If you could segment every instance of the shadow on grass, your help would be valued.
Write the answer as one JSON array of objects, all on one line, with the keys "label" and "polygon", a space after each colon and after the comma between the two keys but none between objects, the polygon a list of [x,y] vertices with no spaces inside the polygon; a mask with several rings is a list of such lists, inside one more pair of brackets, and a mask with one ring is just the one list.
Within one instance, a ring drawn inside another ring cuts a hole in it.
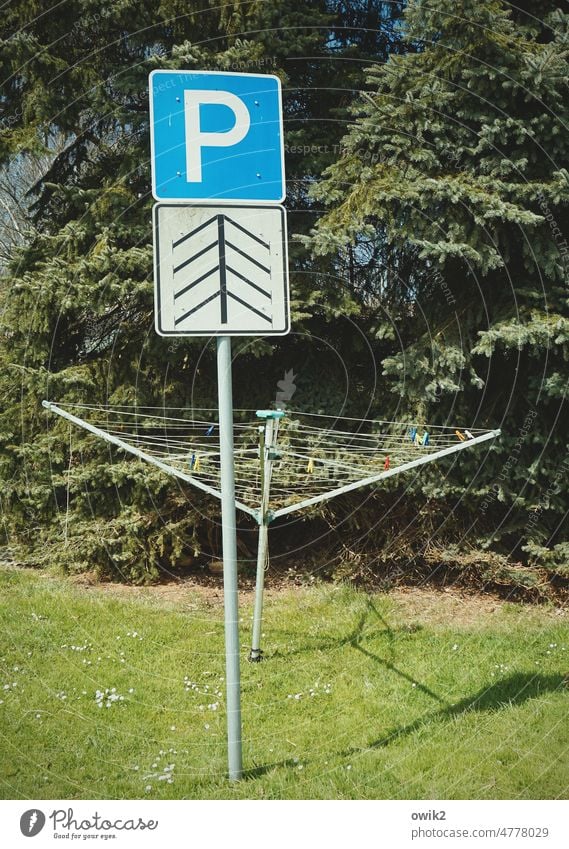
[{"label": "shadow on grass", "polygon": [[428,714],[407,725],[399,727],[387,732],[386,734],[362,747],[351,747],[343,752],[342,756],[348,756],[353,753],[383,747],[411,734],[436,721],[444,721],[473,712],[492,712],[512,706],[518,706],[529,700],[561,689],[565,683],[562,675],[546,675],[526,673],[517,673],[481,689],[474,694],[442,709]]},{"label": "shadow on grass", "polygon": [[[349,641],[352,647],[375,662],[415,685],[415,687],[445,706],[418,719],[412,723],[393,729],[385,735],[366,745],[364,749],[379,748],[411,734],[434,721],[445,721],[470,712],[490,712],[510,706],[517,706],[532,698],[561,689],[564,685],[564,678],[561,674],[547,675],[528,673],[516,673],[484,687],[456,703],[451,704],[426,686],[396,666],[392,661],[382,658],[365,648],[361,643],[364,636],[365,622],[369,613],[378,619],[391,639],[394,635],[388,623],[375,607],[372,601],[368,600],[366,613],[360,619]],[[348,755],[359,749],[352,747],[343,754]],[[393,644],[390,648],[393,656]]]},{"label": "shadow on grass", "polygon": [[262,777],[273,769],[284,768],[290,768],[297,767],[298,763],[291,758],[288,758],[283,760],[260,765],[243,771],[243,777],[247,779],[252,779]]},{"label": "shadow on grass", "polygon": [[[296,650],[289,654],[298,654],[350,646],[374,662],[411,683],[443,707],[429,713],[406,725],[394,728],[364,746],[353,746],[339,753],[340,757],[348,757],[359,752],[381,748],[408,736],[433,722],[446,721],[473,712],[492,712],[512,706],[518,706],[533,698],[561,690],[567,683],[561,674],[546,675],[530,673],[516,673],[481,688],[473,694],[451,704],[427,686],[394,664],[396,636],[402,632],[410,633],[408,628],[393,629],[377,609],[369,598],[366,611],[360,616],[353,630],[347,636],[321,641],[316,645]],[[366,648],[363,642],[378,635],[378,631],[365,632],[370,616],[378,621],[382,627],[379,633],[388,637],[388,658],[383,658]],[[247,773],[252,778],[275,768],[292,765],[287,761],[257,767]]]},{"label": "shadow on grass", "polygon": [[362,644],[366,622],[370,613],[379,621],[389,640],[389,652],[392,659],[396,656],[394,642],[396,634],[389,624],[377,609],[369,598],[367,604],[367,612],[363,614],[349,638],[346,642],[367,657],[412,684],[418,689],[441,704],[448,705],[448,702],[428,687],[395,665],[392,660],[386,660],[366,649]]},{"label": "shadow on grass", "polygon": [[[314,645],[292,650],[285,654],[277,651],[273,654],[274,658],[288,657],[299,654],[305,654],[317,651],[333,650],[345,647],[353,647],[366,656],[413,684],[418,689],[442,704],[449,704],[444,699],[431,690],[427,686],[396,666],[393,661],[395,654],[395,642],[397,635],[402,633],[410,634],[409,628],[404,627],[393,629],[375,606],[372,601],[368,598],[365,610],[360,616],[353,630],[347,635],[343,637],[325,639],[315,638],[319,641]],[[362,641],[377,637],[378,633],[388,637],[388,655],[392,658],[386,660],[371,652],[362,645]],[[365,632],[371,614],[381,625],[381,631]]]}]

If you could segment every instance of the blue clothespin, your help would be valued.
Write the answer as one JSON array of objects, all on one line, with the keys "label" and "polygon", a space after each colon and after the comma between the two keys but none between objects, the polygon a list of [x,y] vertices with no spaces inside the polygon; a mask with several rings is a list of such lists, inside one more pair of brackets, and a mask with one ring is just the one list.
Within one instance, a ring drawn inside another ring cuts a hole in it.
[{"label": "blue clothespin", "polygon": [[193,453],[190,460],[189,467],[190,465],[190,470],[193,470],[194,468],[196,456],[195,453]]},{"label": "blue clothespin", "polygon": [[417,434],[417,428],[414,428],[414,427],[410,429],[409,434],[411,442],[414,442]]},{"label": "blue clothespin", "polygon": [[430,434],[426,431],[425,431],[422,438],[422,445],[424,446],[428,446],[430,442],[429,435]]},{"label": "blue clothespin", "polygon": [[207,430],[205,434],[207,436],[211,436],[215,428],[215,426],[213,423]]}]

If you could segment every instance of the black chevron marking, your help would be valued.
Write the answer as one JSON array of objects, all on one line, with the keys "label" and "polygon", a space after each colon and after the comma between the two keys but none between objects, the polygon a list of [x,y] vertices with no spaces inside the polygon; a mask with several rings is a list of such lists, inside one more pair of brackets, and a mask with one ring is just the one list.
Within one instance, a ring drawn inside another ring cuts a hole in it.
[{"label": "black chevron marking", "polygon": [[205,273],[196,280],[192,282],[186,286],[178,292],[174,294],[174,299],[178,298],[197,285],[205,279],[210,276],[218,270],[219,270],[219,264],[209,271]]},{"label": "black chevron marking", "polygon": [[266,315],[249,304],[231,292],[227,292],[228,296],[262,318],[270,324],[272,324],[272,317]]},{"label": "black chevron marking", "polygon": [[227,270],[236,276],[249,285],[262,294],[270,300],[272,299],[271,293],[266,291],[243,275],[228,265],[227,266]]},{"label": "black chevron marking", "polygon": [[225,216],[226,220],[249,237],[251,238],[268,250],[270,250],[270,245],[264,241],[254,234],[249,231],[237,222],[233,220],[230,216]]},{"label": "black chevron marking", "polygon": [[227,238],[225,244],[230,247],[236,251],[245,258],[254,264],[258,267],[265,272],[270,275],[270,269],[263,265],[252,257],[250,256],[231,242]]},{"label": "black chevron marking", "polygon": [[175,242],[173,242],[172,248],[174,249],[191,237],[207,227],[211,223],[216,220],[217,216],[212,216],[210,219],[200,225],[189,233],[185,235]]},{"label": "black chevron marking", "polygon": [[197,259],[208,251],[213,247],[217,246],[217,241],[214,241],[208,246],[197,253],[173,269],[173,273],[175,274],[179,271],[187,266],[192,262]]},{"label": "black chevron marking", "polygon": [[220,296],[220,291],[216,291],[216,292],[207,298],[198,305],[187,312],[177,319],[175,319],[175,325],[179,324],[191,315],[196,312],[208,303]]}]

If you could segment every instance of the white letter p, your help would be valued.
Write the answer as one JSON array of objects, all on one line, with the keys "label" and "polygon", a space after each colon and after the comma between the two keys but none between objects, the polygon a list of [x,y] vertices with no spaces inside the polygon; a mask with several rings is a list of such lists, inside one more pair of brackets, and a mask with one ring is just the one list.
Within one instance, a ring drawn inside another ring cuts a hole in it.
[{"label": "white letter p", "polygon": [[[228,147],[238,144],[248,133],[250,126],[250,117],[249,112],[243,100],[231,92],[223,91],[195,90],[184,90],[186,161],[187,182],[202,182],[202,157],[201,153],[203,147]],[[202,132],[200,128],[200,104],[213,104],[226,106],[233,112],[235,119],[234,126],[229,130],[222,132]]]}]

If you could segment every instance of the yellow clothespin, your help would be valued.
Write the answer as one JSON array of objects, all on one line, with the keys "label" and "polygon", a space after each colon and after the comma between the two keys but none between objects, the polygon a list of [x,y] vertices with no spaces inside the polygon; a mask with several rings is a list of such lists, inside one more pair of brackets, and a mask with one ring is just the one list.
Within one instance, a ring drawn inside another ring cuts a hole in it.
[{"label": "yellow clothespin", "polygon": [[201,465],[200,460],[198,456],[196,456],[195,459],[193,467],[193,471],[198,472],[202,471],[201,470]]},{"label": "yellow clothespin", "polygon": [[466,437],[457,429],[456,431],[455,429],[455,434],[461,442],[466,440]]},{"label": "yellow clothespin", "polygon": [[307,470],[306,468],[307,473],[312,474],[314,471],[314,462],[313,458],[309,458],[307,466]]}]

